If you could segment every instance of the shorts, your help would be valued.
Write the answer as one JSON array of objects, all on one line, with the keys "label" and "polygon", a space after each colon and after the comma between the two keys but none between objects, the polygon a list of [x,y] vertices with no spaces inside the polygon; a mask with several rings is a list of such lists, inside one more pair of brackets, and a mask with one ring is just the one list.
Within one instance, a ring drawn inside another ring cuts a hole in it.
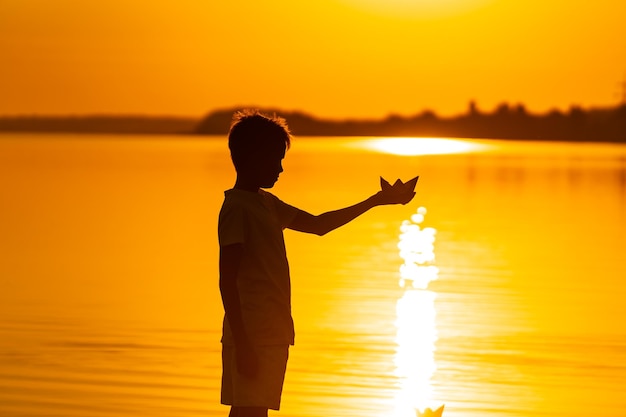
[{"label": "shorts", "polygon": [[222,375],[221,404],[239,407],[257,407],[275,410],[279,410],[289,350],[289,345],[256,346],[255,350],[258,356],[259,364],[259,371],[255,377],[251,378],[240,375],[237,371],[234,350],[234,346],[222,345]]}]

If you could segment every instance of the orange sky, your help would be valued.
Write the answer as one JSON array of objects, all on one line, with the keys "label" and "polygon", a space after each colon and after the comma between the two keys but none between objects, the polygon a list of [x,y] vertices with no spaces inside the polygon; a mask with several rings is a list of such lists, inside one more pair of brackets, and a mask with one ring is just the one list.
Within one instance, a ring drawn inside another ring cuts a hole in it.
[{"label": "orange sky", "polygon": [[98,113],[201,116],[213,109],[242,105],[270,106],[290,110],[303,110],[320,117],[382,117],[390,113],[410,115],[429,108],[444,116],[465,112],[470,99],[476,100],[480,110],[491,111],[499,102],[524,103],[531,112],[542,112],[553,108],[568,109],[570,105],[613,106],[621,100],[621,84],[626,76],[626,2],[622,0],[307,0],[240,0],[236,1],[190,0],[165,1],[161,0],[0,0],[0,115],[31,114],[87,114]]}]

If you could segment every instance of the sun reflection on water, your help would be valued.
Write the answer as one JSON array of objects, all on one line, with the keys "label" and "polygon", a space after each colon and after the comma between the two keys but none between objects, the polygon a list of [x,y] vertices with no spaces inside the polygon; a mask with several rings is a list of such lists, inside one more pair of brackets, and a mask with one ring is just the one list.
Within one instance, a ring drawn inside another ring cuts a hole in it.
[{"label": "sun reflection on water", "polygon": [[433,391],[431,380],[436,370],[435,353],[437,336],[435,303],[436,293],[428,289],[428,284],[438,278],[438,269],[435,265],[434,245],[436,230],[431,227],[422,228],[421,225],[428,210],[421,206],[410,219],[403,222],[398,246],[400,255],[404,262],[400,269],[400,285],[404,290],[403,296],[396,303],[396,338],[397,348],[395,358],[395,375],[400,381],[400,389],[396,396],[394,417],[416,417],[416,410],[423,410],[428,407],[433,408]]},{"label": "sun reflection on water", "polygon": [[482,151],[488,148],[485,144],[474,141],[463,139],[437,138],[429,138],[395,137],[393,138],[380,138],[365,140],[361,142],[361,146],[367,149],[388,154],[408,156],[428,155],[455,154]]}]

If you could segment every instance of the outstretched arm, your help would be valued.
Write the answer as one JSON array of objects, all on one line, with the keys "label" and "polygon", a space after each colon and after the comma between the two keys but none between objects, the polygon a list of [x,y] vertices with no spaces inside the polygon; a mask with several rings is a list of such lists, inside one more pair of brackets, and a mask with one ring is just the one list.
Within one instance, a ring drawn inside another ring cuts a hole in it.
[{"label": "outstretched arm", "polygon": [[414,197],[415,192],[400,193],[389,190],[383,190],[370,197],[354,205],[337,210],[327,212],[316,216],[300,210],[291,223],[288,228],[299,231],[309,233],[316,234],[321,236],[331,231],[348,223],[372,208],[380,205],[399,204],[406,204]]}]

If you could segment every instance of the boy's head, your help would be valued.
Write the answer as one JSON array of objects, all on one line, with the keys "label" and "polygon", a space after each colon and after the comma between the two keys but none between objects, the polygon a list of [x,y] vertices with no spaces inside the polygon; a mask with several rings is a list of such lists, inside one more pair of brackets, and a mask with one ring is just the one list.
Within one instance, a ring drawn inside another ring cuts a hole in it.
[{"label": "boy's head", "polygon": [[282,169],[281,162],[291,142],[291,135],[285,120],[275,115],[271,116],[265,115],[256,110],[242,110],[234,114],[228,138],[232,161],[239,176],[245,177],[249,180],[256,180],[260,188],[268,188],[274,185]]}]

